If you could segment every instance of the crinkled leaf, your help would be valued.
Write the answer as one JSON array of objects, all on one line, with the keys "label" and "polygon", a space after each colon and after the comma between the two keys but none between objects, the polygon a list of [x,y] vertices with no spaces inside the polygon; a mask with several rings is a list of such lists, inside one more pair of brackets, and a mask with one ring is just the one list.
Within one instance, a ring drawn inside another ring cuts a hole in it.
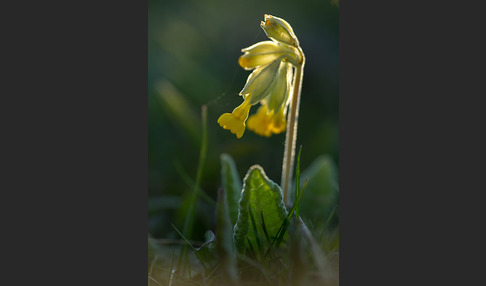
[{"label": "crinkled leaf", "polygon": [[229,212],[229,216],[231,221],[232,226],[234,226],[237,220],[238,216],[238,204],[240,199],[242,188],[241,180],[238,173],[235,162],[230,155],[226,154],[222,154],[220,158],[221,162],[221,166],[222,186],[226,193],[225,195]]},{"label": "crinkled leaf", "polygon": [[[263,230],[261,216],[263,215],[267,234],[271,240],[276,236],[279,229],[288,213],[285,207],[283,200],[282,192],[279,186],[267,177],[262,167],[258,165],[254,165],[248,171],[244,179],[243,186],[243,190],[239,204],[239,213],[234,234],[236,250],[240,253],[245,253],[246,249],[249,249],[249,244],[257,246],[257,237],[262,238],[267,237]],[[265,250],[271,246],[265,240],[259,239],[259,243],[268,244],[261,249]],[[255,228],[251,225],[250,208],[253,215],[255,223]]]}]

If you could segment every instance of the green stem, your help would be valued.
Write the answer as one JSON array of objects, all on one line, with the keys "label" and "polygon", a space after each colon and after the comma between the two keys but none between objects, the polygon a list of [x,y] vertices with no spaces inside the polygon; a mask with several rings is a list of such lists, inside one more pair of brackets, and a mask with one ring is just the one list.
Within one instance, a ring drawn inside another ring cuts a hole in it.
[{"label": "green stem", "polygon": [[289,194],[290,184],[292,177],[292,172],[295,154],[295,147],[297,135],[297,131],[298,117],[303,76],[303,71],[305,63],[305,57],[300,47],[298,47],[302,59],[300,65],[295,67],[296,69],[291,102],[290,103],[290,113],[288,119],[286,137],[282,173],[281,185],[283,189],[283,199],[285,204],[289,206]]}]

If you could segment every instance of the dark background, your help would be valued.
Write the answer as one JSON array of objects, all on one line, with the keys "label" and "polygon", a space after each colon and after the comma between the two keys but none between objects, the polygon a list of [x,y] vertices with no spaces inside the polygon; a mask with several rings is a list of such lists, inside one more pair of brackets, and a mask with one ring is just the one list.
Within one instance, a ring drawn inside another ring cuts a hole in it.
[{"label": "dark background", "polygon": [[[338,118],[339,67],[339,9],[337,4],[330,1],[224,1],[172,1],[150,0],[148,6],[148,138],[149,233],[157,237],[177,237],[169,224],[180,222],[176,214],[183,213],[182,201],[192,188],[183,180],[184,175],[195,179],[201,136],[201,106],[206,105],[208,109],[208,154],[200,187],[213,199],[220,184],[220,154],[229,153],[235,160],[241,179],[252,164],[261,164],[271,180],[280,184],[285,132],[266,139],[247,130],[241,139],[218,125],[217,120],[221,114],[231,111],[243,101],[238,93],[243,87],[250,72],[240,67],[237,62],[243,48],[268,39],[259,25],[266,13],[283,18],[291,24],[306,56],[297,141],[297,146],[303,145],[301,161],[302,170],[308,167],[317,156],[324,154],[330,155],[335,164],[339,163]],[[202,207],[197,225],[201,226],[200,232],[211,227],[212,209]],[[249,114],[256,112],[257,106],[253,106]]]}]

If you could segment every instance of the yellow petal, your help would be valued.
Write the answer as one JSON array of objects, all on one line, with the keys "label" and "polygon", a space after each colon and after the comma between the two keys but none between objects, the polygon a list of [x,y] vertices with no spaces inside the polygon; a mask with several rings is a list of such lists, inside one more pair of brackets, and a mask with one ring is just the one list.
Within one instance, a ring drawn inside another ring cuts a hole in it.
[{"label": "yellow petal", "polygon": [[286,129],[286,121],[284,111],[285,107],[282,107],[272,118],[272,122],[271,126],[272,130],[272,133],[277,134],[278,134],[285,131]]},{"label": "yellow petal", "polygon": [[271,137],[271,130],[268,128],[270,123],[269,118],[258,113],[257,114],[251,115],[248,120],[247,125],[248,125],[248,129],[252,131],[261,136]]},{"label": "yellow petal", "polygon": [[231,133],[236,134],[237,138],[241,138],[245,130],[245,123],[240,120],[235,116],[231,113],[225,113],[219,117],[218,122],[220,126],[231,131]]},{"label": "yellow petal", "polygon": [[244,122],[245,122],[248,116],[251,105],[250,103],[252,96],[247,96],[242,104],[234,109],[232,113],[235,116],[240,120]]},{"label": "yellow petal", "polygon": [[247,124],[248,129],[254,132],[259,135],[269,137],[274,134],[278,134],[286,130],[286,124],[285,115],[283,111],[283,107],[276,115],[274,112],[268,112],[268,109],[266,105],[262,105],[258,110],[257,113],[249,117]]},{"label": "yellow petal", "polygon": [[241,138],[245,130],[246,125],[245,122],[247,120],[249,112],[251,106],[249,103],[251,96],[248,96],[241,105],[234,109],[232,113],[225,113],[219,117],[218,122],[223,129],[228,129],[231,133],[236,134],[237,138]]}]

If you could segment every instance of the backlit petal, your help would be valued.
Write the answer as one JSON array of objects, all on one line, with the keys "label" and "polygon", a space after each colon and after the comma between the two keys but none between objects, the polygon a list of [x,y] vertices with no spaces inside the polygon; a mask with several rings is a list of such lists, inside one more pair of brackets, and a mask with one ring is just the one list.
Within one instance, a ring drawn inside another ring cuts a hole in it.
[{"label": "backlit petal", "polygon": [[218,122],[223,129],[228,129],[231,133],[236,134],[237,138],[241,138],[245,130],[246,125],[245,122],[247,120],[249,112],[251,106],[249,103],[251,96],[248,96],[241,105],[234,109],[232,113],[225,113],[219,117]]}]

